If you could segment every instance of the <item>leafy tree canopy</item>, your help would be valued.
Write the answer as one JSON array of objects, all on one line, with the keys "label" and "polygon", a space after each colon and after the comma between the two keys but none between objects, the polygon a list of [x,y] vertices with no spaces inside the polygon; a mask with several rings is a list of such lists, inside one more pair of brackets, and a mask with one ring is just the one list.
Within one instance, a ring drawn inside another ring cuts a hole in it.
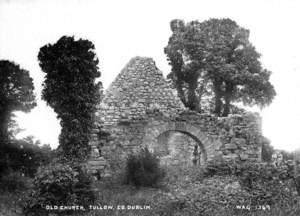
[{"label": "leafy tree canopy", "polygon": [[101,82],[96,82],[95,79],[101,76],[98,67],[98,59],[95,53],[95,48],[92,42],[83,39],[75,40],[74,37],[63,36],[54,44],[48,44],[42,47],[39,52],[38,57],[41,69],[46,73],[45,80],[43,84],[42,98],[54,109],[61,121],[62,130],[59,141],[63,154],[69,159],[82,159],[88,155],[90,149],[88,144],[90,132],[92,128],[92,118],[95,110],[95,106],[98,102],[100,98],[100,94]]},{"label": "leafy tree canopy", "polygon": [[9,136],[8,131],[9,126],[12,120],[11,119],[14,111],[18,111],[29,112],[36,104],[35,100],[33,80],[30,76],[28,71],[21,68],[17,64],[7,60],[0,60],[0,139],[1,143],[5,143],[5,139],[7,141]]},{"label": "leafy tree canopy", "polygon": [[185,24],[182,20],[175,20],[171,21],[172,36],[170,37],[168,45],[164,48],[172,69],[171,73],[168,76],[176,86],[179,96],[185,105],[191,109],[200,111],[201,98],[204,96],[209,96],[214,106],[214,112],[219,115],[228,116],[232,102],[242,102],[246,105],[258,105],[262,107],[270,104],[276,94],[273,86],[269,81],[271,72],[263,68],[259,60],[260,55],[249,41],[249,30],[243,28],[237,25],[237,23],[229,19],[211,19],[203,22],[193,21]]},{"label": "leafy tree canopy", "polygon": [[54,156],[54,152],[51,149],[49,144],[45,144],[41,145],[40,141],[34,141],[34,137],[30,136],[21,139],[14,139],[10,140],[10,144],[2,147],[2,152],[5,152],[5,157],[0,158],[0,173],[12,171],[18,171],[25,174],[25,175],[32,176],[36,173],[37,169],[40,165],[48,164]]}]

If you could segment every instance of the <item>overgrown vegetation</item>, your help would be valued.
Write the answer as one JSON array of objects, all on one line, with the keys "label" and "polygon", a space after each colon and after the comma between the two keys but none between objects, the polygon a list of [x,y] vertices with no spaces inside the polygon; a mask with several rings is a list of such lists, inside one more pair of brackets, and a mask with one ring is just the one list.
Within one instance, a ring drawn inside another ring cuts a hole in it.
[{"label": "overgrown vegetation", "polygon": [[269,80],[271,72],[263,68],[259,60],[260,55],[249,41],[249,30],[238,26],[235,21],[228,19],[210,19],[202,22],[194,21],[186,23],[182,20],[172,20],[170,24],[172,33],[168,43],[164,50],[173,71],[167,75],[172,80],[180,98],[187,108],[192,110],[201,111],[207,106],[209,111],[213,112],[219,116],[226,116],[232,111],[230,110],[232,102],[242,102],[246,105],[258,105],[262,107],[270,104],[276,94],[274,87]]},{"label": "overgrown vegetation", "polygon": [[17,64],[13,62],[6,60],[0,60],[0,176],[9,169],[9,165],[10,161],[12,161],[10,152],[13,136],[14,135],[10,129],[15,123],[12,117],[14,116],[13,112],[18,111],[29,112],[32,108],[36,106],[35,100],[35,96],[33,92],[34,88],[33,81],[30,75],[28,70],[23,69]]},{"label": "overgrown vegetation", "polygon": [[[87,173],[84,173],[80,167],[75,168],[71,166],[66,164],[56,163],[51,164],[40,168],[34,180],[34,187],[32,193],[27,202],[24,208],[25,215],[48,215],[50,211],[46,209],[45,205],[55,206],[66,206],[81,205],[86,207],[93,204],[95,200],[95,196],[92,190],[92,181]],[[62,210],[57,210],[56,213],[62,215],[74,213],[74,211]]]},{"label": "overgrown vegetation", "polygon": [[31,178],[29,177],[24,176],[24,174],[18,171],[11,171],[9,172],[8,172],[0,178],[0,192],[11,192],[22,191],[26,190],[30,188],[32,183],[31,182]]},{"label": "overgrown vegetation", "polygon": [[[235,206],[240,205],[255,207],[262,205],[271,207],[268,212],[259,212],[255,215],[300,215],[300,176],[293,176],[293,166],[285,162],[279,164],[247,162],[243,163],[229,163],[222,160],[212,160],[203,167],[193,166],[160,167],[160,159],[147,148],[142,148],[139,152],[129,155],[126,164],[125,177],[126,185],[116,176],[94,183],[82,165],[90,151],[89,140],[93,126],[93,115],[101,95],[101,82],[96,81],[100,76],[94,45],[91,41],[64,36],[55,43],[42,46],[38,56],[39,64],[46,75],[43,87],[42,98],[53,108],[61,122],[62,129],[59,141],[58,155],[46,145],[42,146],[31,137],[20,140],[15,139],[14,130],[10,130],[16,123],[12,120],[13,112],[18,110],[28,112],[35,106],[35,100],[33,83],[28,71],[20,68],[16,63],[0,60],[0,215],[21,215],[34,216],[63,215],[99,215],[99,211],[89,211],[88,206],[94,204],[125,205],[148,205],[151,209],[135,212],[131,210],[123,211],[116,209],[109,211],[102,211],[100,215],[132,215],[136,213],[144,215],[182,215],[252,215],[253,211],[242,211]],[[193,21],[186,24],[180,20],[173,20],[171,24],[172,34],[165,52],[172,67],[172,72],[167,76],[173,81],[184,104],[190,109],[200,111],[206,106],[218,116],[226,116],[230,113],[240,113],[245,111],[234,106],[232,102],[243,102],[247,105],[269,105],[276,93],[269,80],[271,72],[263,68],[259,60],[260,55],[249,41],[249,31],[239,26],[231,19],[211,19],[203,22]],[[85,207],[86,211],[80,212],[65,210],[46,210],[46,206],[70,206],[79,205]],[[262,159],[267,162],[271,161],[274,150],[266,140],[263,146]],[[100,129],[99,137],[101,144],[108,142],[109,135],[100,124],[96,126]],[[288,153],[282,152],[284,161],[291,157]],[[208,104],[203,104],[202,98],[207,98]]]},{"label": "overgrown vegetation", "polygon": [[30,177],[34,176],[39,166],[49,164],[53,157],[54,157],[54,153],[51,149],[49,145],[42,145],[37,141],[33,141],[33,137],[27,137],[22,139],[16,140],[18,139],[11,139],[10,144],[4,145],[2,149],[3,153],[7,156],[0,159],[0,166],[3,173],[19,172],[26,176]]},{"label": "overgrown vegetation", "polygon": [[[70,206],[79,205],[85,207],[94,203],[95,199],[95,195],[93,190],[91,177],[86,171],[82,163],[89,156],[90,150],[89,140],[94,124],[93,119],[96,106],[99,102],[101,93],[101,82],[96,82],[96,78],[100,77],[100,73],[97,66],[98,62],[95,52],[93,43],[87,40],[80,39],[76,40],[72,37],[63,36],[54,44],[48,44],[41,48],[38,57],[41,68],[46,74],[45,80],[43,86],[42,98],[53,108],[61,122],[62,130],[59,139],[59,147],[56,156],[49,165],[41,166],[34,180],[34,185],[24,208],[24,214],[29,215],[47,215],[51,213],[46,208],[46,206]],[[72,214],[74,211],[67,210],[51,212],[61,215]]]},{"label": "overgrown vegetation", "polygon": [[[210,215],[229,216],[235,215],[240,216],[254,216],[270,216],[275,215],[284,216],[292,216],[299,215],[300,211],[299,205],[300,203],[299,197],[294,193],[294,186],[288,181],[284,181],[285,187],[276,187],[269,192],[275,194],[273,203],[264,201],[271,199],[266,194],[256,193],[267,186],[258,181],[253,191],[249,189],[247,185],[243,183],[242,176],[238,174],[227,174],[232,172],[224,171],[224,165],[219,169],[215,166],[218,171],[213,175],[205,175],[206,168],[200,168],[196,166],[180,166],[168,167],[167,173],[162,183],[162,187],[157,188],[147,187],[133,187],[130,185],[122,185],[115,177],[100,182],[96,185],[99,191],[97,200],[99,204],[104,203],[111,203],[114,207],[121,204],[128,205],[140,205],[151,206],[150,210],[145,209],[141,210],[120,210],[116,209],[104,211],[101,211],[101,215],[144,215],[148,216],[175,215],[182,216],[201,215],[206,216]],[[249,169],[249,173],[256,172],[261,174],[254,176],[260,176],[264,172],[258,167],[270,166],[266,165],[248,163],[243,165],[244,169]],[[95,210],[86,215],[93,216],[99,215],[99,211]],[[282,194],[283,198],[277,200]],[[255,199],[264,197],[259,201]],[[274,184],[268,186],[270,189]],[[254,183],[257,180],[252,179]]]},{"label": "overgrown vegetation", "polygon": [[267,162],[271,162],[272,158],[273,153],[274,155],[275,150],[271,144],[271,143],[268,139],[264,138],[264,142],[262,144],[262,160]]},{"label": "overgrown vegetation", "polygon": [[296,199],[297,189],[297,185],[295,184],[294,177],[293,166],[287,163],[283,163],[280,167],[270,163],[247,162],[241,163],[231,163],[220,160],[218,161],[213,161],[207,164],[205,168],[203,173],[205,177],[211,176],[211,177],[216,175],[221,176],[236,176],[244,190],[248,192],[251,196],[247,197],[247,198],[251,204],[260,205],[264,204],[273,205],[278,204],[286,205],[294,199]]},{"label": "overgrown vegetation", "polygon": [[96,107],[100,99],[101,82],[95,80],[101,76],[97,65],[99,61],[95,53],[95,46],[91,41],[82,39],[76,40],[73,37],[63,36],[54,44],[48,44],[40,48],[38,56],[40,66],[43,72],[46,73],[45,80],[43,84],[42,98],[52,107],[60,120],[62,130],[59,139],[59,147],[63,156],[68,160],[77,160],[81,161],[87,158],[90,151],[89,139],[93,125],[93,117]]},{"label": "overgrown vegetation", "polygon": [[164,170],[160,167],[159,159],[155,154],[151,153],[147,147],[140,149],[140,151],[136,154],[132,154],[128,156],[126,170],[126,182],[129,184],[133,184],[133,185],[138,187],[143,186],[149,186],[153,187],[158,186],[159,181],[163,178],[165,174]]}]

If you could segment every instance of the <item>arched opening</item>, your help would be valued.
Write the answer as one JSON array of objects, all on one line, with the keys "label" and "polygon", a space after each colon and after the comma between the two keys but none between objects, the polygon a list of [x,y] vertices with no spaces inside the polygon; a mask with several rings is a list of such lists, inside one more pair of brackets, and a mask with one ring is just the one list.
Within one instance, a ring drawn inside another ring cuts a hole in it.
[{"label": "arched opening", "polygon": [[160,134],[156,137],[156,141],[151,147],[156,154],[160,156],[161,161],[163,164],[180,165],[203,165],[207,158],[206,152],[202,143],[198,138],[191,134],[185,131],[175,130],[169,130]]}]

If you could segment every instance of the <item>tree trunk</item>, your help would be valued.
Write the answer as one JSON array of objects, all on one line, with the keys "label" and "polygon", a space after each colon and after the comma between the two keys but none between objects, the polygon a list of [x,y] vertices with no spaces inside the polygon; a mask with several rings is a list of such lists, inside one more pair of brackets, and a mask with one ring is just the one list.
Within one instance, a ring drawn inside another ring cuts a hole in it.
[{"label": "tree trunk", "polygon": [[225,99],[225,101],[224,108],[222,116],[224,117],[228,116],[228,115],[230,111],[230,101],[228,96],[226,94]]},{"label": "tree trunk", "polygon": [[189,85],[188,92],[188,107],[192,110],[199,111],[199,101],[196,95],[197,83],[197,79],[193,80],[192,81]]},{"label": "tree trunk", "polygon": [[214,81],[213,83],[215,96],[215,108],[214,113],[218,116],[219,116],[221,115],[222,103],[221,97],[222,99],[221,84],[223,82],[218,81]]},{"label": "tree trunk", "polygon": [[1,177],[1,173],[2,175],[3,171],[9,169],[9,156],[5,147],[8,143],[9,142],[8,127],[9,118],[10,118],[9,114],[7,114],[6,110],[2,109],[0,111],[0,159],[1,163],[0,172],[0,179]]},{"label": "tree trunk", "polygon": [[198,85],[197,89],[198,97],[198,110],[201,111],[202,109],[201,103],[202,101],[202,97],[205,93],[207,86],[207,82],[209,81],[205,80],[204,79],[203,83],[200,83],[200,87],[198,82],[197,86]]},{"label": "tree trunk", "polygon": [[6,143],[8,140],[8,129],[9,115],[6,111],[0,113],[0,144]]},{"label": "tree trunk", "polygon": [[224,103],[224,108],[222,116],[226,117],[226,115],[227,117],[230,111],[230,104],[232,95],[233,87],[231,84],[227,84],[226,86],[226,90],[224,95],[225,105]]},{"label": "tree trunk", "polygon": [[188,106],[186,98],[183,90],[183,85],[181,84],[183,84],[182,80],[177,80],[176,84],[178,95],[181,100],[185,106]]}]

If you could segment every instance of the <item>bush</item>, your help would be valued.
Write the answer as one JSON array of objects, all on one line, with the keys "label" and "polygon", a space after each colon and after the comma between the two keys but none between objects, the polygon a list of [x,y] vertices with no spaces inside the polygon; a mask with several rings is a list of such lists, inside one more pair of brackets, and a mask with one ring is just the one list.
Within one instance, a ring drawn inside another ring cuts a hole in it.
[{"label": "bush", "polygon": [[298,174],[296,177],[295,175],[294,181],[298,195],[299,197],[300,195],[300,177]]},{"label": "bush", "polygon": [[39,166],[49,164],[52,158],[54,153],[51,149],[49,145],[44,145],[40,146],[38,142],[34,142],[32,137],[28,137],[20,140],[12,140],[8,143],[4,144],[1,148],[0,159],[0,176],[11,170],[21,172],[30,177],[34,177],[37,170]]},{"label": "bush", "polygon": [[2,191],[5,191],[14,192],[17,190],[25,190],[29,188],[31,183],[29,178],[28,177],[24,177],[20,172],[9,172],[9,173],[2,176],[0,180],[0,187]]},{"label": "bush", "polygon": [[138,187],[141,186],[148,186],[153,187],[157,186],[159,181],[165,176],[165,174],[164,170],[160,167],[159,158],[148,150],[147,146],[146,148],[142,148],[138,154],[133,154],[129,155],[127,160],[126,175],[126,180],[127,184],[132,184]]},{"label": "bush", "polygon": [[235,176],[238,178],[242,188],[250,194],[251,196],[245,197],[248,202],[261,205],[264,204],[272,205],[280,202],[283,206],[284,205],[292,201],[296,198],[295,193],[297,184],[294,183],[293,176],[293,169],[287,164],[283,164],[281,167],[272,165],[274,164],[268,163],[248,162],[240,163],[228,162],[221,159],[209,162],[208,162],[204,169],[204,176],[212,176],[216,175],[221,176]]},{"label": "bush", "polygon": [[267,204],[272,205],[280,202],[283,203],[288,203],[294,196],[295,187],[292,182],[292,175],[289,170],[284,167],[275,167],[274,165],[266,163],[244,163],[240,168],[239,172],[235,174],[237,174],[240,178],[241,185],[253,195],[253,202],[260,204]]},{"label": "bush", "polygon": [[221,158],[217,158],[214,160],[208,161],[206,165],[204,166],[203,173],[204,177],[210,177],[216,175],[224,176],[225,175],[230,175],[235,174],[238,167],[239,166],[235,163],[230,161],[225,161]]},{"label": "bush", "polygon": [[[47,166],[42,167],[38,170],[36,178],[34,180],[34,189],[31,195],[24,208],[25,215],[48,215],[48,212],[45,207],[46,205],[67,206],[80,205],[85,207],[94,203],[95,199],[96,199],[91,187],[92,182],[90,177],[79,167],[73,168],[69,165],[58,163],[54,163]],[[71,213],[71,211],[61,211],[57,210],[57,214],[65,215]]]},{"label": "bush", "polygon": [[272,161],[272,156],[275,152],[275,150],[271,144],[271,143],[267,138],[263,137],[262,150],[261,156],[263,161],[270,162]]}]

